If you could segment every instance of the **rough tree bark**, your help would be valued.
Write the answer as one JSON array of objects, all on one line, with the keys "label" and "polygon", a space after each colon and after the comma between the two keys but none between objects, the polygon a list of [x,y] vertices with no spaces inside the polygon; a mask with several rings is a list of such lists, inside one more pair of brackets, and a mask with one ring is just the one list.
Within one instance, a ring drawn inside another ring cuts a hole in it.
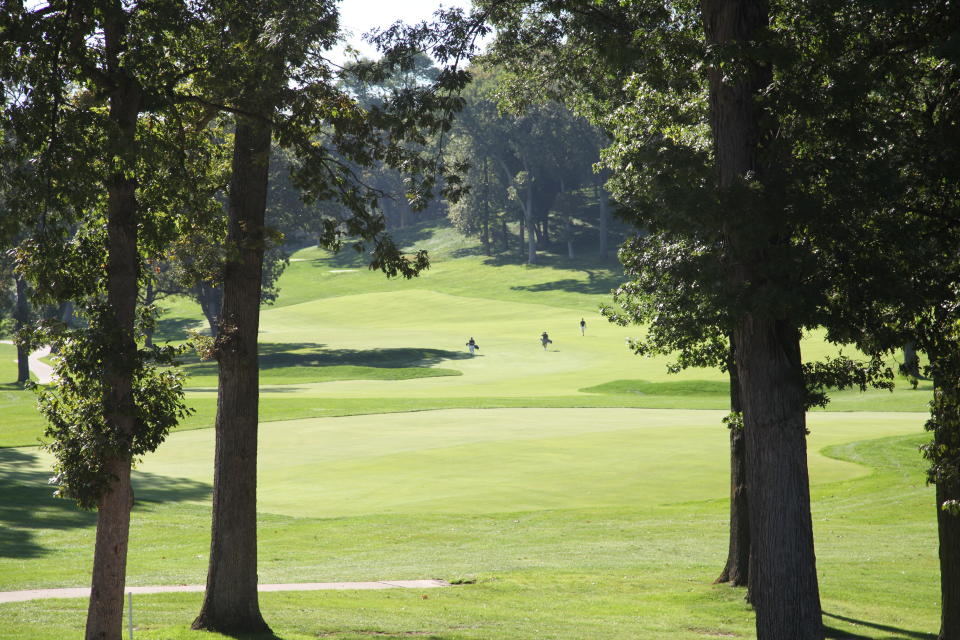
[{"label": "rough tree bark", "polygon": [[235,133],[232,175],[229,189],[228,256],[224,272],[223,303],[218,341],[219,380],[217,414],[215,425],[215,465],[211,545],[205,596],[201,611],[191,627],[228,634],[266,632],[270,630],[260,611],[257,588],[256,496],[259,373],[257,344],[262,266],[264,251],[264,225],[272,128],[267,119],[238,116]]},{"label": "rough tree bark", "polygon": [[757,636],[759,640],[821,640],[823,634],[812,530],[806,457],[806,431],[803,381],[800,356],[799,331],[789,323],[747,315],[738,321],[735,329],[743,405],[751,546],[753,558],[750,580],[752,601],[757,614]]},{"label": "rough tree bark", "polygon": [[[29,302],[27,298],[26,281],[20,277],[15,278],[16,295],[15,322],[15,330],[19,333],[25,326],[29,318]],[[17,384],[24,384],[30,380],[29,360],[30,346],[23,343],[18,339],[16,344],[17,352],[17,367],[18,371]]]},{"label": "rough tree bark", "polygon": [[[732,322],[743,409],[752,557],[751,584],[758,640],[822,640],[823,633],[813,540],[806,458],[806,435],[804,391],[799,342],[800,332],[789,317],[775,317],[771,311],[746,309]],[[723,189],[751,180],[763,181],[765,172],[760,160],[762,141],[767,138],[758,101],[760,93],[769,83],[772,71],[759,60],[742,60],[745,69],[729,75],[714,67],[710,72],[710,104],[719,186]],[[707,46],[716,47],[746,45],[761,38],[768,25],[768,4],[763,0],[701,0]],[[765,248],[732,228],[726,230],[731,263],[736,265],[729,274],[734,286],[742,288],[749,283],[761,291],[776,285],[768,280]],[[786,229],[777,229],[767,220],[757,220],[758,225],[769,227],[769,248],[784,240]]]},{"label": "rough tree bark", "polygon": [[903,363],[901,367],[901,372],[915,379],[924,379],[920,370],[920,365],[919,358],[914,341],[908,341],[904,343],[902,350],[903,352]]},{"label": "rough tree bark", "polygon": [[[938,482],[936,486],[937,514],[939,546],[939,555],[941,574],[941,627],[938,640],[954,640],[960,637],[960,517],[953,512],[942,509],[940,505],[947,501],[960,501],[960,483],[954,482]],[[960,425],[956,425],[956,431],[960,434]]]},{"label": "rough tree bark", "polygon": [[[137,150],[136,127],[142,101],[142,89],[122,66],[121,57],[126,35],[126,15],[119,3],[111,4],[104,21],[104,41],[108,74],[115,85],[109,93],[109,118],[113,126],[108,129],[108,145],[120,161],[107,180],[107,300],[109,308],[106,329],[112,332],[113,357],[103,362],[105,422],[114,432],[131,435],[136,425],[132,383],[137,349],[134,336],[135,311],[138,294],[139,261],[137,247],[138,207],[132,157]],[[107,460],[106,468],[114,478],[105,494],[99,501],[91,589],[86,627],[86,640],[121,640],[126,564],[133,493],[130,481],[131,459],[128,454]]]},{"label": "rough tree bark", "polygon": [[[749,581],[750,536],[749,525],[749,505],[746,480],[745,445],[742,423],[738,424],[730,424],[730,509],[728,554],[724,569],[715,582],[720,583],[729,583],[735,586],[747,586]],[[730,384],[730,413],[742,413],[742,404],[740,398],[739,377],[734,356],[735,346],[731,335],[730,342],[730,354],[727,362]]]},{"label": "rough tree bark", "polygon": [[[926,428],[934,430],[933,449],[927,454],[934,466],[930,478],[935,483],[939,549],[941,597],[941,627],[938,640],[954,640],[960,637],[960,517],[955,508],[960,502],[960,387],[957,383],[957,374],[960,370],[960,359],[954,351],[957,346],[951,345],[950,352],[944,353],[936,349],[930,349],[931,361],[935,368],[934,380],[935,384],[934,400],[931,406],[931,419]],[[952,504],[951,508],[943,509],[945,503]]]}]

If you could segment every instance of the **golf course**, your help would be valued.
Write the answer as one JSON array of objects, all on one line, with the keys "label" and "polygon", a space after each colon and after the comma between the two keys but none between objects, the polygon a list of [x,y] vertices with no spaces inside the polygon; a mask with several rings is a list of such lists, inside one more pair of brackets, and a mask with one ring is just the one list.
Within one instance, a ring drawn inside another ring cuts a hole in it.
[{"label": "golf course", "polygon": [[[397,234],[406,247],[428,249],[433,266],[413,280],[387,279],[350,250],[335,254],[308,246],[295,253],[280,280],[277,303],[263,307],[260,328],[260,422],[258,462],[259,584],[432,580],[450,583],[442,588],[262,592],[262,612],[278,640],[429,638],[439,640],[652,639],[753,638],[755,618],[742,589],[715,583],[727,556],[729,495],[728,384],[724,372],[700,368],[668,375],[669,358],[636,357],[625,344],[643,329],[612,325],[598,312],[622,278],[615,261],[545,255],[537,267],[481,255],[477,245],[448,227],[420,225]],[[828,638],[935,639],[940,617],[935,501],[918,447],[930,438],[924,431],[931,385],[898,378],[896,391],[837,391],[827,409],[808,413],[808,456],[819,584]],[[127,586],[203,585],[208,563],[217,381],[215,364],[184,357],[188,403],[193,411],[159,448],[136,465]],[[0,592],[89,586],[96,517],[52,496],[50,454],[37,445],[45,430],[32,393],[9,383],[0,388],[0,408],[6,415],[0,443]],[[0,639],[60,640],[83,637],[86,598],[42,598],[0,604]],[[203,593],[137,594],[132,609],[135,638],[157,640],[227,638],[190,629]],[[206,326],[197,303],[185,298],[168,298],[154,340],[178,342]],[[804,360],[813,360],[839,350],[815,331],[803,337]],[[14,346],[0,345],[0,382],[16,379]],[[472,357],[464,344],[473,336],[480,349]],[[540,346],[545,331],[553,344]]]}]

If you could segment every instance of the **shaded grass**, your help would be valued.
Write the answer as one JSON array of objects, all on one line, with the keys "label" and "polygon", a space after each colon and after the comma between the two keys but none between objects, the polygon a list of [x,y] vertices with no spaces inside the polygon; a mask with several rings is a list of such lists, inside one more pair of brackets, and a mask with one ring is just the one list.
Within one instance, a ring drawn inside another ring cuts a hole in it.
[{"label": "shaded grass", "polygon": [[691,380],[667,382],[650,382],[643,380],[617,380],[581,389],[580,391],[586,393],[598,393],[616,395],[632,394],[641,395],[668,396],[722,396],[729,397],[729,383],[722,381],[700,380]]},{"label": "shaded grass", "polygon": [[[436,363],[467,358],[467,354],[447,350],[420,348],[354,349],[335,349],[312,343],[259,343],[260,382],[264,385],[297,384],[343,380],[403,380],[430,377],[463,375],[458,370],[436,367]],[[212,361],[201,361],[193,354],[183,358],[183,369],[189,377],[189,387],[216,387],[218,364]]]}]

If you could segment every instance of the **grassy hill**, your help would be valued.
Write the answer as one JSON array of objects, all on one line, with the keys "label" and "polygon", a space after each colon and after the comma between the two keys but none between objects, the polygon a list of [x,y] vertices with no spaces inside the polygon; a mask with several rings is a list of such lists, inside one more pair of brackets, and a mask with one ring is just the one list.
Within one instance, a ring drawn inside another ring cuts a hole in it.
[{"label": "grassy hill", "polygon": [[[753,619],[740,590],[712,584],[726,555],[727,433],[720,423],[729,393],[724,375],[707,369],[666,375],[666,359],[638,359],[623,344],[639,330],[612,326],[596,313],[620,278],[614,264],[548,255],[534,268],[480,255],[476,246],[448,228],[421,226],[404,231],[405,245],[430,248],[434,266],[414,281],[387,280],[348,251],[335,256],[309,247],[296,253],[279,283],[281,297],[261,314],[260,583],[444,578],[460,584],[427,593],[401,591],[264,593],[260,602],[278,640],[400,638],[471,639],[680,638],[753,637]],[[936,534],[932,497],[918,452],[929,390],[901,385],[896,392],[836,393],[830,411],[810,414],[809,457],[820,585],[830,638],[934,638],[938,617]],[[203,584],[208,553],[216,372],[214,365],[190,360],[189,398],[197,413],[137,467],[128,584]],[[0,387],[0,407],[6,411],[0,454],[0,590],[83,585],[89,578],[95,518],[49,495],[49,457],[33,445],[42,429],[28,392]],[[46,640],[82,637],[84,600],[0,604],[0,636]],[[200,603],[200,594],[137,596],[136,637],[157,640],[219,638],[186,630]],[[180,341],[186,328],[204,326],[196,304],[171,299],[158,336]],[[803,342],[807,359],[835,351],[814,333]],[[481,347],[473,358],[463,345],[472,335]],[[555,342],[545,351],[537,338],[547,330]],[[12,349],[0,344],[0,359],[12,360]]]}]

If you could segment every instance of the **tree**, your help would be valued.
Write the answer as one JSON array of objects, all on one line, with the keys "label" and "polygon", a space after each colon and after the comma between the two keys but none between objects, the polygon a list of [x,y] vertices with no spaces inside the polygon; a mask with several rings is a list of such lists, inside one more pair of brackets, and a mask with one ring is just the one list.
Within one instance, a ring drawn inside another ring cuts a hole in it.
[{"label": "tree", "polygon": [[528,264],[536,263],[538,249],[548,249],[550,216],[562,194],[567,193],[567,205],[577,203],[576,212],[568,207],[562,214],[564,226],[585,207],[583,201],[569,194],[595,182],[592,166],[598,159],[597,132],[582,118],[578,118],[560,102],[548,101],[526,104],[512,104],[498,95],[505,72],[475,61],[473,68],[474,79],[465,92],[465,106],[456,119],[452,147],[458,158],[473,161],[467,179],[474,192],[452,212],[459,229],[482,236],[485,251],[489,251],[490,215],[514,209],[518,212],[522,230],[527,233],[524,249]]},{"label": "tree", "polygon": [[936,508],[940,549],[941,606],[940,639],[960,636],[960,516],[956,507],[960,494],[960,424],[956,391],[960,381],[957,355],[960,351],[956,320],[960,266],[957,259],[960,231],[957,226],[960,203],[957,144],[960,139],[960,61],[956,28],[960,21],[957,9],[945,3],[930,2],[891,8],[879,16],[856,15],[860,45],[843,53],[853,86],[861,82],[869,88],[857,102],[836,108],[829,124],[845,152],[820,182],[834,208],[842,206],[846,213],[811,241],[833,252],[833,259],[823,265],[835,287],[829,331],[871,353],[889,353],[911,342],[928,357],[928,367],[907,372],[912,375],[925,374],[934,380],[934,398],[927,427],[934,437],[921,450],[930,463],[928,480],[936,486]]},{"label": "tree", "polygon": [[[220,94],[214,101],[229,100],[234,117],[233,153],[227,207],[228,214],[223,275],[223,299],[214,351],[219,367],[211,544],[205,598],[192,628],[231,633],[252,633],[270,631],[260,611],[257,588],[256,491],[259,374],[257,342],[263,257],[267,240],[265,216],[274,113],[282,106],[281,97],[290,81],[287,68],[303,58],[316,39],[329,39],[336,26],[336,17],[327,3],[312,3],[296,18],[293,8],[267,2],[250,5],[233,3],[209,7],[211,25],[237,58],[217,60],[223,71],[210,82]],[[263,33],[271,33],[274,40],[266,42]]]},{"label": "tree", "polygon": [[[773,78],[770,61],[741,57],[734,60],[742,66],[732,79],[716,63],[708,70],[717,191],[727,208],[747,204],[748,219],[725,224],[719,229],[732,266],[726,274],[737,289],[752,289],[753,304],[733,318],[733,341],[743,406],[747,477],[750,507],[751,550],[756,559],[752,579],[758,638],[819,638],[823,636],[813,541],[806,462],[804,388],[800,350],[800,323],[793,312],[754,302],[779,297],[790,280],[770,268],[769,259],[790,242],[790,228],[775,209],[783,202],[763,188],[776,180],[764,155],[774,137],[776,121],[762,111],[760,96]],[[708,49],[756,47],[770,26],[766,2],[745,0],[703,1],[704,38]],[[744,196],[760,191],[771,207]]]},{"label": "tree", "polygon": [[[359,180],[355,168],[382,163],[416,173],[436,166],[414,150],[426,145],[430,129],[449,128],[447,114],[460,103],[436,87],[461,87],[467,78],[450,71],[431,86],[393,89],[384,104],[364,109],[351,94],[344,91],[323,55],[337,39],[337,15],[333,3],[320,0],[294,5],[280,1],[255,3],[217,3],[207,6],[208,42],[226,43],[209,50],[208,75],[197,82],[198,91],[182,98],[232,114],[234,121],[234,147],[228,201],[228,215],[223,301],[217,338],[209,347],[220,366],[218,397],[211,548],[205,599],[192,628],[232,633],[265,632],[268,628],[259,610],[256,565],[256,473],[258,386],[257,339],[264,253],[271,230],[265,226],[271,140],[293,155],[291,179],[309,205],[334,199],[342,206],[317,222],[321,247],[339,248],[347,239],[359,247],[372,244],[370,265],[390,276],[412,277],[428,265],[425,252],[404,256],[385,232],[385,220],[376,203],[380,193]],[[408,54],[398,55],[381,64],[359,65],[351,71],[366,81],[381,81],[396,69],[412,64]],[[423,180],[424,196],[412,187],[413,203],[421,203],[439,175],[436,171]],[[448,189],[456,184],[455,175],[443,180]]]},{"label": "tree", "polygon": [[[695,172],[680,210],[645,210],[641,219],[652,234],[670,238],[652,248],[682,249],[672,237],[688,238],[705,249],[701,254],[722,267],[705,273],[704,286],[712,320],[727,313],[727,300],[737,301],[729,316],[744,415],[752,551],[755,555],[754,595],[759,638],[811,638],[822,637],[805,458],[805,391],[799,345],[801,320],[791,312],[797,304],[781,305],[782,293],[794,283],[769,260],[789,245],[790,229],[776,212],[782,201],[765,188],[775,183],[765,145],[773,128],[759,99],[773,76],[769,62],[736,53],[750,49],[768,33],[767,6],[760,2],[704,2],[701,8],[679,3],[667,8],[645,3],[629,8],[598,4],[583,12],[563,2],[538,4],[535,26],[545,37],[530,36],[520,19],[507,15],[504,46],[514,54],[546,39],[559,43],[550,49],[552,58],[563,62],[584,51],[600,57],[611,51],[611,88],[590,93],[596,101],[608,100],[602,112],[607,115],[625,103],[624,93],[642,89],[670,97],[691,93],[709,96],[709,133],[698,138],[709,141],[708,148],[668,143],[657,167],[662,168],[673,159],[666,154],[679,151],[681,162],[668,170],[667,181],[692,168]],[[718,62],[734,65],[735,73],[721,74]],[[708,156],[713,175],[703,176],[704,155]],[[699,45],[704,42],[711,57],[700,59]],[[693,70],[705,61],[706,79]],[[614,190],[619,200],[629,200],[629,192]],[[565,43],[550,37],[561,28]],[[686,285],[704,280],[689,273]],[[622,81],[633,70],[633,83]]]},{"label": "tree", "polygon": [[[699,353],[722,363],[730,335],[743,409],[753,562],[750,568],[759,638],[818,638],[821,632],[806,477],[804,407],[824,397],[817,384],[888,384],[889,374],[876,358],[861,367],[843,359],[805,365],[800,358],[799,331],[824,324],[839,328],[846,319],[831,308],[831,299],[851,300],[849,288],[838,294],[837,280],[824,277],[828,265],[856,245],[856,236],[838,234],[836,221],[859,210],[882,174],[863,176],[844,164],[847,146],[876,152],[887,138],[834,114],[839,108],[845,116],[871,96],[880,75],[868,64],[873,50],[865,44],[863,25],[882,30],[885,14],[839,4],[739,2],[726,0],[697,4],[595,3],[588,7],[566,2],[525,3],[526,12],[491,3],[484,5],[497,22],[501,55],[532,61],[523,80],[538,87],[568,78],[566,86],[581,109],[606,126],[615,138],[605,155],[615,196],[650,237],[637,239],[626,251],[646,273],[635,289],[654,319],[653,336],[660,346],[681,347],[681,361]],[[659,333],[658,314],[678,323],[676,333]],[[589,75],[581,59],[597,65],[599,71]],[[866,151],[856,161],[872,158]]]},{"label": "tree", "polygon": [[[86,638],[120,638],[132,491],[129,474],[134,458],[154,449],[184,411],[177,377],[158,372],[150,363],[170,355],[136,347],[137,305],[141,255],[163,245],[177,225],[164,211],[149,210],[137,200],[149,182],[143,178],[148,167],[167,166],[179,138],[187,129],[169,97],[169,86],[183,77],[185,58],[180,39],[190,28],[189,16],[179,1],[151,3],[149,11],[135,4],[93,1],[28,5],[6,2],[2,12],[2,79],[17,98],[5,102],[4,123],[25,157],[33,158],[34,168],[11,176],[26,212],[44,223],[39,233],[19,250],[19,269],[30,277],[39,294],[52,301],[82,300],[89,327],[74,332],[48,334],[48,339],[61,340],[61,366],[58,385],[42,399],[60,494],[98,511],[91,594],[86,629]],[[176,184],[165,183],[169,199],[176,199]],[[78,233],[68,242],[70,224],[79,224]]]}]

